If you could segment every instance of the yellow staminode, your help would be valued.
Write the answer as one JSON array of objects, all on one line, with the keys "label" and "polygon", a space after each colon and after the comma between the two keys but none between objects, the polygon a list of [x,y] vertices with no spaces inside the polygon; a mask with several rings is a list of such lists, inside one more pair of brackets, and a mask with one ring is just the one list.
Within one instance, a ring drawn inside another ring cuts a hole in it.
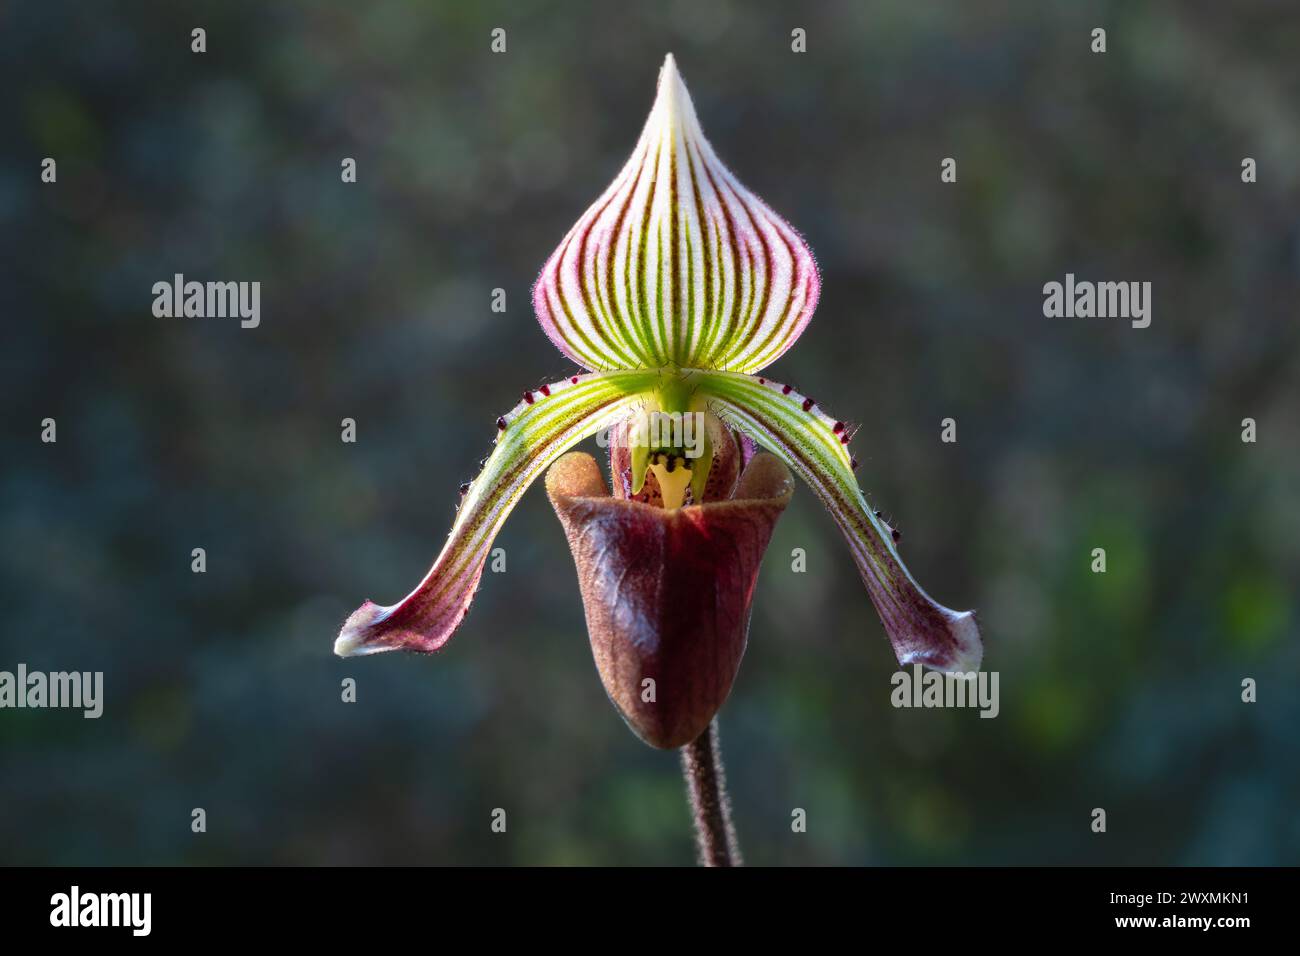
[{"label": "yellow staminode", "polygon": [[654,473],[660,490],[664,508],[669,510],[681,507],[684,501],[686,488],[691,484],[693,475],[692,469],[688,459],[670,452],[662,452],[651,455],[650,470]]}]

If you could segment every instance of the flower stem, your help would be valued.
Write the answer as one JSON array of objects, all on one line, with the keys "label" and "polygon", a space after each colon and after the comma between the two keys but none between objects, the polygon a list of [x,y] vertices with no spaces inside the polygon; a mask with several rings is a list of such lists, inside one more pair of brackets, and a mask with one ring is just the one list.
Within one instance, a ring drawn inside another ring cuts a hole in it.
[{"label": "flower stem", "polygon": [[694,819],[698,860],[700,865],[709,867],[740,866],[742,861],[733,824],[718,740],[716,718],[701,736],[680,750],[683,771]]}]

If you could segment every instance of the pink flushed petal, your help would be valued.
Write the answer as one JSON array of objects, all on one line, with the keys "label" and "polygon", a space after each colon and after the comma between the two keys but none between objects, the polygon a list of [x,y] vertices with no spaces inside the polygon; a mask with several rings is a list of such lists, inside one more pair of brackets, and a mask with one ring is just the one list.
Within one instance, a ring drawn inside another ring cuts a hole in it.
[{"label": "pink flushed petal", "polygon": [[953,610],[936,602],[916,582],[901,559],[892,531],[870,511],[853,475],[853,460],[847,449],[849,426],[820,409],[813,399],[788,386],[753,376],[709,371],[698,376],[701,390],[710,396],[711,406],[719,417],[749,434],[782,459],[817,495],[839,526],[900,664],[918,663],[944,672],[965,673],[979,669],[983,651],[974,612]]},{"label": "pink flushed petal", "polygon": [[495,536],[524,491],[557,458],[569,448],[644,403],[644,393],[657,379],[653,371],[621,371],[573,376],[528,392],[514,410],[497,420],[497,444],[479,476],[465,488],[459,512],[445,546],[423,581],[399,603],[386,607],[367,601],[348,618],[334,644],[335,654],[350,656],[397,650],[431,653],[442,647],[464,619],[488,559]]},{"label": "pink flushed petal", "polygon": [[394,650],[403,650],[421,653],[432,653],[441,649],[467,614],[486,562],[487,550],[472,558],[471,570],[454,579],[439,579],[440,568],[436,566],[429,576],[450,587],[446,594],[434,593],[433,588],[422,586],[397,605],[385,607],[367,601],[349,616],[336,640],[334,650],[338,656],[358,656]]},{"label": "pink flushed petal", "polygon": [[901,665],[917,664],[948,673],[966,673],[978,671],[982,663],[983,649],[974,611],[954,611],[938,603],[919,586],[903,564],[894,545],[868,527],[862,516],[837,506],[829,506],[849,546],[860,575]]},{"label": "pink flushed petal", "polygon": [[797,232],[748,189],[724,166],[703,134],[689,93],[670,54],[660,72],[657,96],[634,152],[614,181],[579,220],[547,262],[534,286],[534,307],[543,329],[559,349],[588,368],[656,367],[666,365],[754,371],[772,362],[792,345],[812,317],[821,285],[813,254]]}]

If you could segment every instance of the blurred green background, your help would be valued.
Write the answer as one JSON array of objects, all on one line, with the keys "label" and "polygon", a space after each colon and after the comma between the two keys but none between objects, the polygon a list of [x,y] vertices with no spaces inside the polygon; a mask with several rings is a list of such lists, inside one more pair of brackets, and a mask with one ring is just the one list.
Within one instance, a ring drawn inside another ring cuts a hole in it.
[{"label": "blurred green background", "polygon": [[[803,340],[770,371],[862,426],[854,445],[868,498],[904,531],[903,552],[918,579],[946,605],[980,610],[988,668],[1001,672],[1001,715],[892,709],[889,680],[897,666],[841,539],[811,494],[801,488],[778,529],[759,583],[747,658],[719,719],[746,859],[757,864],[1083,863],[1261,864],[1300,863],[1299,583],[1300,579],[1300,6],[1278,3],[721,3],[43,3],[0,3],[0,308],[4,313],[0,668],[104,670],[106,713],[0,711],[0,863],[690,863],[694,854],[676,757],[640,745],[607,702],[590,659],[571,559],[540,487],[531,491],[504,530],[508,572],[486,575],[473,615],[442,655],[338,660],[330,652],[340,621],[365,597],[392,603],[419,581],[444,540],[458,493],[521,391],[571,372],[533,320],[528,291],[540,265],[633,149],[666,51],[675,52],[711,141],[740,178],[805,233],[823,268],[822,304]],[[151,285],[173,275],[262,282],[262,324],[153,318]],[[1154,322],[1043,318],[1041,286],[1065,276],[1153,282]],[[58,184],[39,183],[42,157],[58,158]],[[1108,29],[1108,53],[1089,52],[1092,27]],[[958,158],[958,184],[938,181],[945,156]],[[341,158],[357,158],[359,182],[340,183]],[[191,548],[207,548],[208,573],[190,573]],[[341,418],[358,420],[357,444],[340,443]],[[943,417],[958,420],[958,443],[938,441]],[[45,416],[58,419],[58,444],[38,440]],[[1242,678],[1259,681],[1259,703],[1240,702]],[[1092,548],[1107,548],[1108,573],[1090,573]],[[1091,808],[1108,810],[1108,833],[1090,832]],[[494,807],[508,810],[508,834],[489,832]],[[208,833],[190,833],[191,808],[207,810]],[[1258,160],[1258,184],[1240,182],[1244,156]],[[207,54],[189,52],[194,26],[207,29]],[[1258,443],[1240,442],[1242,418],[1258,420]],[[808,573],[790,573],[793,547],[807,549]],[[489,52],[492,28],[507,29],[507,53]],[[792,28],[807,30],[807,54],[790,52]],[[346,676],[358,680],[358,703],[339,701]],[[807,810],[807,834],[790,832],[794,807]],[[495,287],[507,290],[507,312],[489,311]]]}]

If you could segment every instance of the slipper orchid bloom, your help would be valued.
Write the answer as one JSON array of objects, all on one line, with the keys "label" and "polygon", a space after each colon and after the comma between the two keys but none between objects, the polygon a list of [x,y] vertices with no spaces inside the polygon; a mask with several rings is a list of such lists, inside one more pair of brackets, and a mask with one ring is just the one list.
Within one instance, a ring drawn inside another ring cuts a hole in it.
[{"label": "slipper orchid bloom", "polygon": [[[546,263],[534,288],[534,307],[542,328],[557,348],[585,370],[531,392],[497,423],[496,447],[464,495],[447,543],[422,582],[398,604],[382,607],[367,601],[346,620],[334,648],[343,657],[392,650],[435,652],[442,648],[467,614],[495,536],[524,491],[573,445],[607,428],[615,436],[639,435],[653,415],[692,416],[705,423],[696,456],[672,441],[614,440],[611,455],[615,498],[608,495],[590,456],[565,456],[548,477],[548,490],[576,558],[597,665],[611,698],[637,733],[654,746],[679,747],[705,730],[730,688],[743,648],[758,565],[777,517],[789,498],[790,470],[808,485],[835,519],[901,665],[917,663],[948,673],[978,670],[982,650],[974,615],[940,606],[918,585],[900,559],[895,533],[866,504],[848,447],[852,428],[791,387],[756,375],[789,349],[808,324],[818,300],[820,281],[814,258],[799,234],[737,180],[706,139],[671,54],[660,71],[656,100],[633,154],[608,188],[581,217]],[[641,707],[643,677],[659,673],[657,708]],[[771,454],[753,456],[754,443]]]}]

